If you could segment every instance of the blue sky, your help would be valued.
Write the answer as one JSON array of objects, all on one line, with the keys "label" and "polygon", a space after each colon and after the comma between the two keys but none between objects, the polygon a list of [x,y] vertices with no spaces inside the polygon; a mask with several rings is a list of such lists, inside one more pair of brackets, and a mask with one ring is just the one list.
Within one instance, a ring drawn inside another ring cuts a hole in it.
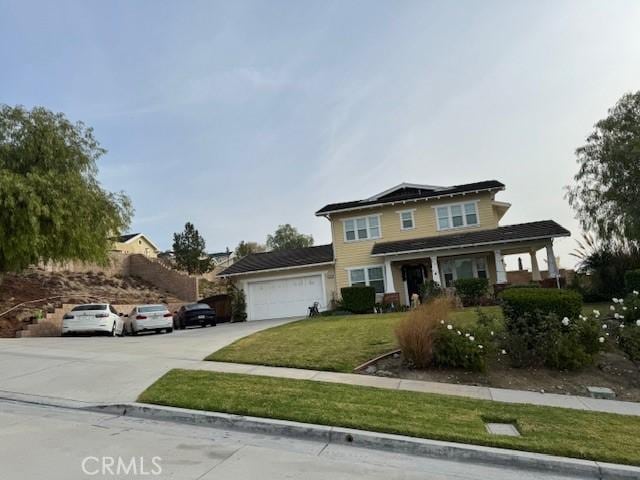
[{"label": "blue sky", "polygon": [[[290,222],[303,232],[313,234],[317,244],[331,241],[328,222],[313,215],[323,204],[366,197],[403,181],[447,185],[497,178],[508,186],[498,199],[513,203],[504,224],[551,218],[580,233],[562,193],[576,169],[573,151],[584,141],[592,126],[624,92],[640,89],[640,2],[634,1],[378,1],[134,1],[73,1],[37,2],[0,0],[0,103],[42,105],[89,124],[108,153],[100,162],[100,178],[107,189],[127,191],[137,208],[131,231],[147,232],[162,248],[170,248],[172,233],[191,220],[203,234],[211,251],[233,248],[240,240],[262,240],[280,224]],[[557,242],[562,264],[570,264],[574,240]]]}]

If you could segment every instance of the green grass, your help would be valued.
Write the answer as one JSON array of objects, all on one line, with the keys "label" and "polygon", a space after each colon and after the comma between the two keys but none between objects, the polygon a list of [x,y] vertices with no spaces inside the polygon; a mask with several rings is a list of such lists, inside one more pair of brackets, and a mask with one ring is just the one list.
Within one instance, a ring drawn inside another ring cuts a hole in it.
[{"label": "green grass", "polygon": [[[171,370],[140,395],[138,400],[142,402],[193,409],[289,420],[317,424],[338,426],[441,440],[492,446],[594,460],[639,465],[640,461],[640,417],[626,416],[549,407],[512,404],[439,395],[310,381],[199,371]],[[483,420],[515,422],[521,433],[521,437],[492,436],[486,433]]]},{"label": "green grass", "polygon": [[241,339],[222,349],[208,356],[207,360],[289,367],[345,372],[350,372],[358,365],[376,356],[394,349],[396,344],[394,333],[394,326],[404,314],[396,313],[377,315],[360,315],[329,317],[318,317],[303,320],[261,331]]}]

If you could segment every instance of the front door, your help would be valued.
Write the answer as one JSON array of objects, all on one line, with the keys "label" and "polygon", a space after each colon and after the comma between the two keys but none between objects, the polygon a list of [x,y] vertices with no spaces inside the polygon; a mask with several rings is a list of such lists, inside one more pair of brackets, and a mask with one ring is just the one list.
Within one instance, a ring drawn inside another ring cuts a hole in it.
[{"label": "front door", "polygon": [[424,282],[424,267],[421,265],[404,265],[405,272],[405,276],[407,284],[409,299],[410,300],[412,295],[415,293],[419,295],[420,293],[420,287]]}]

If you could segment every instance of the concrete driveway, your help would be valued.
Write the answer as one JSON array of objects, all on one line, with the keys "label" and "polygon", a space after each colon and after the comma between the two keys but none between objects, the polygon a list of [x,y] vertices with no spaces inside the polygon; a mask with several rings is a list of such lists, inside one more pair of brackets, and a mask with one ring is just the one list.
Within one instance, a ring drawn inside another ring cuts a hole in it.
[{"label": "concrete driveway", "polygon": [[171,368],[195,368],[209,354],[241,338],[257,331],[293,321],[293,319],[281,319],[228,324],[221,324],[215,327],[187,329],[169,334],[154,334],[120,338],[104,337],[68,337],[0,339],[0,391],[57,398],[91,403],[124,402],[134,401],[141,392]]}]

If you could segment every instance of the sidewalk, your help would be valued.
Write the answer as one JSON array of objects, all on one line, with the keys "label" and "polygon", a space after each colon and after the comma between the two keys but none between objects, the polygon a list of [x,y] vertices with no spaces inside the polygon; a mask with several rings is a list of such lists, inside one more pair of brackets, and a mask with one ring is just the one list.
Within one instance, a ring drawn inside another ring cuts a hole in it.
[{"label": "sidewalk", "polygon": [[207,361],[197,363],[197,369],[226,373],[235,373],[317,381],[391,389],[459,396],[510,403],[516,403],[558,407],[582,410],[640,416],[640,403],[611,400],[604,400],[572,395],[551,394],[526,391],[412,380],[356,374],[319,371],[302,369]]}]

